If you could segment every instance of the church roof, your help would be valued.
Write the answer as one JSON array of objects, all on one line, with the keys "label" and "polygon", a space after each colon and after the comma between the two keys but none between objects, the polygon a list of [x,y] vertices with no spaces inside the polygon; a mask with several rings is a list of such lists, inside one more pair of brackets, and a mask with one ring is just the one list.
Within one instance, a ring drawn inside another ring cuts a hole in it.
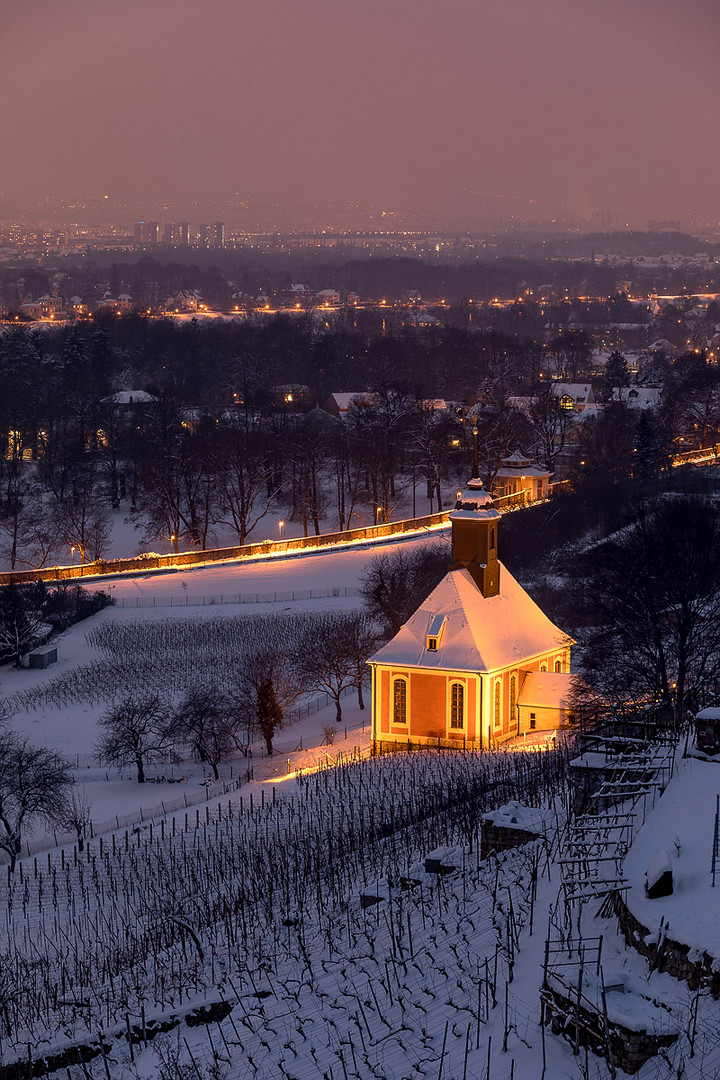
[{"label": "church roof", "polygon": [[[448,572],[440,583],[393,639],[371,657],[370,663],[455,671],[490,672],[522,664],[544,654],[566,647],[572,640],[551,622],[503,565],[500,574],[500,590],[497,596],[484,597],[467,570],[459,569]],[[435,651],[427,650],[427,635],[432,622],[438,615],[445,618],[444,631]]]}]

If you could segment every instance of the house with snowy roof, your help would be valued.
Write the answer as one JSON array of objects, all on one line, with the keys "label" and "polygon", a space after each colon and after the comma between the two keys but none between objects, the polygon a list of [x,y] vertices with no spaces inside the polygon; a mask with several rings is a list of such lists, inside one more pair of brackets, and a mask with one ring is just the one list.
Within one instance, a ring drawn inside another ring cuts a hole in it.
[{"label": "house with snowy roof", "polygon": [[534,502],[548,497],[550,472],[533,463],[530,458],[516,451],[503,459],[495,475],[493,486],[496,497],[518,496],[517,502]]},{"label": "house with snowy roof", "polygon": [[587,383],[554,382],[551,386],[551,392],[559,401],[561,408],[577,413],[582,413],[590,406],[596,404],[592,385]]},{"label": "house with snowy roof", "polygon": [[642,410],[659,408],[662,400],[662,392],[661,388],[639,386],[614,387],[612,391],[612,403],[621,403],[632,409]]},{"label": "house with snowy roof", "polygon": [[396,745],[487,748],[534,729],[554,729],[566,722],[572,680],[570,669],[571,638],[555,626],[498,559],[498,539],[501,517],[479,479],[472,479],[450,515],[452,530],[452,562],[444,578],[394,637],[368,660],[372,675],[372,739],[375,750]]}]

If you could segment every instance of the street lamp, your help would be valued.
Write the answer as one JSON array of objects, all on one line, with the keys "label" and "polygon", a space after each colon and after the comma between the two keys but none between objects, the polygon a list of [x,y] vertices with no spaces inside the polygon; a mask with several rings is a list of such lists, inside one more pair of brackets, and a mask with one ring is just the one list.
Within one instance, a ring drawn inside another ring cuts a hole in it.
[{"label": "street lamp", "polygon": [[380,516],[382,512],[382,508],[380,505],[376,506],[376,525],[379,525],[380,521]]},{"label": "street lamp", "polygon": [[170,534],[169,540],[170,542],[171,548],[171,552],[174,548],[174,547],[176,539],[176,534]]},{"label": "street lamp", "polygon": [[478,430],[477,423],[474,423],[472,429],[474,450],[473,448],[473,470],[472,474],[473,478],[477,477],[479,472],[478,465],[478,451],[477,446]]},{"label": "street lamp", "polygon": [[71,565],[74,565],[74,560],[75,546],[71,546]]},{"label": "street lamp", "polygon": [[282,520],[278,520],[278,536],[279,540],[282,540],[282,532],[285,522]]}]

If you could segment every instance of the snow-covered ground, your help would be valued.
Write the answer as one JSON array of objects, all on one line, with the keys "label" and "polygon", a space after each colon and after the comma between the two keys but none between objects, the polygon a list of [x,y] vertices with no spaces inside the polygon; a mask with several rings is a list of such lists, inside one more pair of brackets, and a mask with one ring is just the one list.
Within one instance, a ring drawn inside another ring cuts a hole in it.
[{"label": "snow-covered ground", "polygon": [[[56,1072],[66,1080],[137,1077],[257,1080],[509,1080],[611,1077],[607,1062],[540,1028],[540,987],[548,927],[563,925],[558,848],[550,815],[520,810],[511,817],[545,822],[549,841],[484,861],[469,847],[461,786],[486,767],[517,779],[487,784],[482,809],[492,811],[523,798],[528,782],[554,811],[564,808],[564,785],[544,787],[555,752],[487,756],[427,754],[368,759],[369,715],[348,695],[342,725],[333,725],[334,708],[322,707],[278,733],[274,758],[238,758],[221,766],[223,786],[206,786],[201,767],[186,762],[152,768],[164,781],[139,786],[128,771],[105,771],[92,762],[101,705],[82,703],[17,712],[11,728],[72,757],[102,830],[80,858],[70,845],[23,859],[23,874],[0,880],[0,941],[4,986],[23,985],[22,1009],[38,987],[37,1013],[27,1029],[0,1026],[0,1065],[105,1037],[106,1056]],[[2,697],[41,686],[92,658],[85,636],[96,625],[168,618],[193,619],[359,606],[357,587],[373,549],[364,548],[247,566],[225,566],[110,582],[117,604],[62,635],[57,665],[45,671],[0,669]],[[585,939],[603,936],[603,965],[611,1018],[651,1025],[658,1010],[681,1039],[635,1074],[642,1080],[693,1080],[720,1075],[715,1003],[664,974],[649,974],[646,962],[625,946],[614,924],[590,901],[575,911]],[[716,765],[692,761],[671,783],[628,856],[626,874],[639,888],[647,861],[659,844],[679,839],[679,891],[663,909],[673,928],[707,925],[708,941],[720,938],[709,871]],[[427,873],[422,859],[440,846],[450,874]],[[188,1009],[221,1007],[212,1024],[188,1025]],[[175,1027],[145,1044],[142,1031],[172,1016]],[[226,600],[260,593],[278,595],[278,602],[240,604]],[[128,1024],[137,1031],[131,1052],[124,1034]],[[324,743],[327,726],[336,726],[332,746]],[[255,778],[236,786],[250,765]],[[687,1040],[695,1030],[694,1057]]]},{"label": "snow-covered ground", "polygon": [[[104,623],[153,619],[203,619],[280,613],[294,615],[309,611],[360,608],[358,593],[364,570],[377,549],[366,546],[341,551],[261,563],[253,566],[225,564],[209,568],[119,579],[105,584],[116,604],[71,628],[58,639],[58,663],[45,670],[0,668],[0,698],[12,697],[46,685],[74,669],[98,659],[99,653],[85,640],[90,630]],[[38,745],[44,745],[67,756],[76,766],[76,778],[86,789],[95,822],[105,822],[116,814],[127,816],[142,807],[148,812],[190,790],[196,795],[205,778],[202,768],[191,762],[149,769],[149,776],[172,774],[186,778],[185,783],[155,783],[139,786],[132,778],[132,770],[97,769],[93,755],[98,737],[97,721],[107,706],[80,700],[59,709],[47,705],[19,710],[8,726]],[[360,711],[351,695],[344,699],[345,722],[336,734],[332,748],[319,749],[325,741],[324,729],[334,724],[334,709],[317,695],[309,695],[313,712],[302,720],[295,719],[277,735],[278,760],[285,768],[306,767],[319,755],[345,753],[369,747],[369,710]],[[220,767],[223,779],[232,780],[247,769],[248,761],[240,756]],[[252,762],[265,777],[270,772],[260,742],[253,749]],[[259,594],[278,599],[260,603],[236,603],[237,597],[252,598]],[[448,546],[447,539],[404,541],[412,544],[427,542]],[[379,548],[383,552],[399,549],[400,543]],[[307,599],[308,593],[318,594],[316,599]]]},{"label": "snow-covered ground", "polygon": [[[625,863],[625,872],[631,886],[626,899],[629,908],[643,925],[655,932],[663,918],[667,936],[689,946],[694,951],[706,951],[713,957],[720,959],[720,858],[718,862],[716,883],[713,888],[712,875],[716,804],[716,797],[720,789],[720,766],[719,762],[698,760],[691,757],[683,760],[656,808],[635,840]],[[649,900],[645,889],[646,871],[660,856],[672,871],[673,894]]]}]

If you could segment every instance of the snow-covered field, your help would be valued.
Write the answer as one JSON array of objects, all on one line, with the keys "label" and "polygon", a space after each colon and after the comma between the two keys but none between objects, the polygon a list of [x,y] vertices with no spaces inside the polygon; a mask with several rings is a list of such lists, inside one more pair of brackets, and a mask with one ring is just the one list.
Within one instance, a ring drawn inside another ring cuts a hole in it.
[{"label": "snow-covered field", "polygon": [[[97,660],[100,654],[85,640],[90,631],[104,624],[166,619],[226,619],[273,613],[295,616],[310,611],[360,608],[358,592],[364,570],[377,549],[368,546],[253,565],[230,565],[121,579],[105,584],[116,604],[68,630],[58,641],[58,663],[45,670],[0,668],[0,697],[21,697],[53,684]],[[98,720],[107,704],[78,699],[59,708],[45,702],[28,707],[21,706],[9,726],[35,743],[60,752],[77,764],[76,777],[88,793],[94,822],[104,822],[116,815],[128,815],[141,807],[150,811],[188,791],[190,799],[206,793],[203,770],[192,762],[153,768],[149,775],[173,775],[173,782],[138,786],[129,770],[98,770],[95,760]],[[334,710],[317,695],[310,695],[311,714],[293,721],[275,739],[278,753],[286,772],[309,764],[319,756],[326,760],[323,729],[334,721]],[[349,695],[344,706],[345,722],[333,741],[332,757],[369,746],[369,710],[361,712]],[[241,757],[221,767],[221,777],[229,782],[248,769],[248,761]],[[252,762],[258,775],[267,776],[270,771],[259,744],[255,744]],[[235,603],[236,597],[253,598],[259,594],[278,599],[262,603]],[[216,679],[218,673],[209,664],[208,679]],[[429,542],[447,546],[447,540],[440,537]],[[401,545],[392,544],[379,549],[390,552]],[[182,787],[174,780],[177,776],[185,777]],[[120,685],[118,692],[137,687]],[[317,599],[307,599],[307,593],[319,594]],[[287,599],[294,594],[302,599]]]},{"label": "snow-covered field", "polygon": [[[540,987],[547,935],[601,936],[609,1017],[635,1026],[663,1021],[680,1039],[636,1074],[643,1080],[720,1076],[715,1003],[664,974],[649,974],[646,962],[623,944],[613,918],[600,917],[598,900],[577,906],[570,924],[560,891],[562,839],[550,824],[546,838],[516,851],[480,859],[474,805],[491,812],[513,798],[564,815],[568,798],[564,750],[469,755],[428,753],[368,758],[369,718],[349,695],[333,746],[321,745],[334,710],[323,706],[278,733],[274,758],[235,759],[221,766],[222,785],[208,786],[197,765],[156,766],[161,782],[138,785],[129,773],[100,769],[92,758],[102,704],[86,701],[20,710],[10,723],[15,730],[72,757],[102,829],[82,853],[49,840],[0,886],[0,1066],[58,1053],[56,1076],[69,1080],[134,1077],[319,1080],[497,1080],[611,1076],[609,1063],[540,1027]],[[46,671],[0,669],[2,697],[41,688],[92,659],[85,635],[97,625],[161,619],[201,619],[360,606],[356,590],[372,550],[359,549],[249,566],[226,566],[112,582],[117,605],[68,631],[59,642],[59,663]],[[656,807],[661,835],[691,830],[700,811],[691,800],[703,767],[713,779],[715,765],[690,764],[688,790],[671,786]],[[654,841],[646,825],[628,859],[629,877],[636,878]],[[670,921],[698,920],[690,887],[682,886]],[[228,597],[277,594],[277,602],[227,604]],[[707,888],[702,902],[705,916],[714,920],[714,891]],[[96,1055],[81,1065],[69,1049],[76,1046]],[[430,872],[423,859],[431,854],[448,872]],[[701,835],[679,842],[702,849]]]}]

